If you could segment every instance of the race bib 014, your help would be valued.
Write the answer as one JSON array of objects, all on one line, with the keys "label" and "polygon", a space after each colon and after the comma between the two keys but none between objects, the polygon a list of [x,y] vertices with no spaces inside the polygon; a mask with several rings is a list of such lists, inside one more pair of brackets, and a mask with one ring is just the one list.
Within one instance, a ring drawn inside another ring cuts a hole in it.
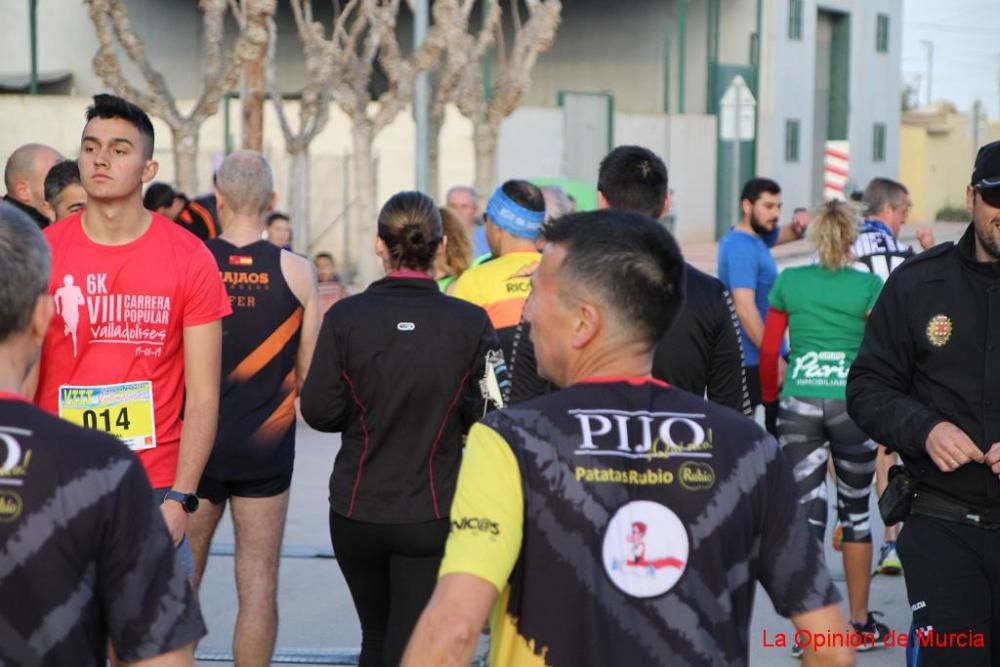
[{"label": "race bib 014", "polygon": [[60,417],[77,425],[106,432],[118,438],[132,450],[137,451],[154,448],[156,443],[152,387],[150,380],[109,385],[87,386],[62,385],[59,389],[58,404]]}]

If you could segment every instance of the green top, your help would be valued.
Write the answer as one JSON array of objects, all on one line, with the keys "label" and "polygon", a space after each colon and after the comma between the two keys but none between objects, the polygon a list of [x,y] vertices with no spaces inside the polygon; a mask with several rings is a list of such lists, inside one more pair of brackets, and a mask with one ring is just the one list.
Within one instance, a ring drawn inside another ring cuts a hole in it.
[{"label": "green top", "polygon": [[787,269],[782,272],[769,295],[770,306],[789,315],[790,357],[781,397],[817,398],[845,400],[848,373],[862,341],[867,316],[873,307],[882,287],[882,280],[876,275],[849,268],[834,271],[816,265]]},{"label": "green top", "polygon": [[447,275],[435,280],[439,288],[442,293],[446,293],[447,288],[453,283],[457,280],[457,276],[451,275]]}]

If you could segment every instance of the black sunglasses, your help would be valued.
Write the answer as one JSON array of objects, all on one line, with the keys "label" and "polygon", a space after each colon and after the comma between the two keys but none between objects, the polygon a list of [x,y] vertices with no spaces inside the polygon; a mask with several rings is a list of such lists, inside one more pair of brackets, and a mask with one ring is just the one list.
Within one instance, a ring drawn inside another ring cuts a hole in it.
[{"label": "black sunglasses", "polygon": [[989,206],[995,208],[1000,208],[1000,188],[983,189],[977,186],[975,189],[979,194],[980,198]]}]

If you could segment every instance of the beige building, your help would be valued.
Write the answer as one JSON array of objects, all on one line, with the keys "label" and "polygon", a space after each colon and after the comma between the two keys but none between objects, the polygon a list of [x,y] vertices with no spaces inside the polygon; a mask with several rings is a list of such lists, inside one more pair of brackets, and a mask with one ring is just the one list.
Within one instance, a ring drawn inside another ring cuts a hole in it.
[{"label": "beige building", "polygon": [[974,131],[972,114],[958,112],[952,104],[941,101],[926,107],[904,113],[901,126],[899,167],[900,179],[908,188],[913,205],[910,217],[913,222],[932,222],[943,209],[964,209],[966,187],[970,180],[973,163],[978,146],[1000,138],[1000,121],[980,120],[978,132]]}]

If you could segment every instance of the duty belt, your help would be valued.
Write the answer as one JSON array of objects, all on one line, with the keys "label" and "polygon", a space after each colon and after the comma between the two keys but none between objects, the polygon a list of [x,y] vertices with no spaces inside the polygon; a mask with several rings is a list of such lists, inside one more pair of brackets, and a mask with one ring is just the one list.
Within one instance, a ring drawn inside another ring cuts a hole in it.
[{"label": "duty belt", "polygon": [[910,514],[929,517],[951,522],[969,525],[989,530],[1000,530],[1000,508],[971,508],[948,498],[922,489],[913,496]]}]

